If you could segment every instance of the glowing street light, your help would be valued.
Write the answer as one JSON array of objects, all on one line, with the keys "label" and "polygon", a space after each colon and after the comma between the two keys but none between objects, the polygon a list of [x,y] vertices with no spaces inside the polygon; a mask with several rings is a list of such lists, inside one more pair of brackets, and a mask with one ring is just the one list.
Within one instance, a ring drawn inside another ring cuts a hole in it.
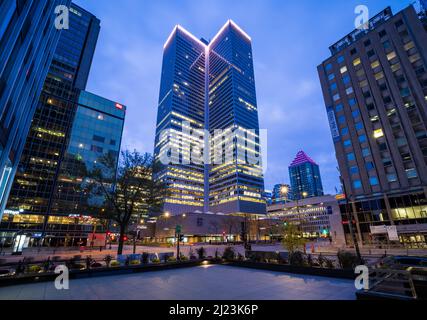
[{"label": "glowing street light", "polygon": [[285,195],[289,193],[289,188],[287,186],[283,186],[281,189],[281,193]]}]

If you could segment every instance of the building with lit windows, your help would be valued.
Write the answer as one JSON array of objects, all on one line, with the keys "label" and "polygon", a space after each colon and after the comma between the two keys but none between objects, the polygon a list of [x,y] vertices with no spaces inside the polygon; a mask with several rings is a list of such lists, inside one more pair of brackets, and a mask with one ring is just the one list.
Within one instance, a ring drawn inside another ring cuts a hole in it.
[{"label": "building with lit windows", "polygon": [[[349,222],[354,223],[357,238],[362,244],[401,243],[411,247],[427,247],[427,59],[427,25],[424,12],[417,13],[412,5],[397,14],[393,14],[391,8],[387,8],[371,19],[367,30],[355,30],[329,48],[332,55],[318,67],[319,74],[341,175],[350,205],[343,203],[341,208],[348,242],[352,242],[349,233]],[[349,219],[348,213],[354,214],[354,219]]]},{"label": "building with lit windows", "polygon": [[289,167],[289,173],[291,184],[291,188],[292,196],[294,200],[299,200],[305,198],[323,196],[323,187],[321,178],[319,165],[307,155],[304,151],[300,151],[294,160]]},{"label": "building with lit windows", "polygon": [[193,211],[235,214],[265,214],[266,210],[265,199],[263,198],[264,186],[262,167],[259,128],[251,38],[232,21],[228,21],[214,38],[210,42],[198,39],[180,26],[175,27],[164,47],[164,55],[155,144],[155,156],[164,165],[162,171],[155,178],[165,180],[171,191],[171,195],[166,200],[164,210],[174,215]]},{"label": "building with lit windows", "polygon": [[0,231],[9,243],[16,232],[27,232],[31,240],[30,245],[39,244],[43,238],[45,245],[74,245],[87,239],[88,232],[92,232],[94,225],[100,226],[100,222],[90,218],[84,209],[88,199],[79,186],[85,179],[84,172],[91,169],[91,163],[106,153],[112,153],[118,157],[120,147],[125,107],[118,103],[107,100],[84,91],[87,81],[100,29],[100,21],[90,13],[73,3],[70,8],[70,29],[62,31],[32,122],[7,205],[7,213],[3,217],[0,227]]},{"label": "building with lit windows", "polygon": [[[337,199],[334,196],[326,195],[325,196],[315,197],[284,203],[268,205],[268,218],[272,221],[280,221],[280,224],[287,223],[291,223],[299,226],[302,231],[305,238],[312,239],[330,239],[333,246],[340,247],[346,244],[340,209]],[[329,245],[328,241],[324,244]]]},{"label": "building with lit windows", "polygon": [[39,0],[20,1],[16,0],[1,0],[0,5],[0,219],[1,219],[18,165],[34,112],[36,108],[40,93],[61,32],[55,28],[54,22],[55,18],[54,10],[57,5],[69,5],[70,1],[66,0],[57,0],[53,1]]}]

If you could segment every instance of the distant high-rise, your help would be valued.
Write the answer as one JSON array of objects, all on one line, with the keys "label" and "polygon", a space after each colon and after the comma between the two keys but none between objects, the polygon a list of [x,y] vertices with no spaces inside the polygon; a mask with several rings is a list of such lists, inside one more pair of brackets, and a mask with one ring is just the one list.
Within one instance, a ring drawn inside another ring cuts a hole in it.
[{"label": "distant high-rise", "polygon": [[[332,55],[318,68],[342,179],[348,196],[352,203],[351,211],[355,213],[355,228],[358,240],[366,244],[384,241],[397,241],[414,246],[426,246],[427,242],[427,43],[426,25],[421,22],[414,8],[411,6],[394,15],[389,7],[370,20],[368,30],[355,30],[330,48]],[[347,214],[351,210],[343,204],[342,209],[347,235],[349,237],[348,219]],[[374,226],[389,226],[398,230],[387,235],[386,227],[377,231]]]},{"label": "distant high-rise", "polygon": [[[265,201],[262,196],[264,189],[263,175],[261,161],[257,162],[261,153],[251,38],[232,21],[228,21],[210,43],[205,40],[199,40],[180,26],[176,27],[164,46],[164,55],[157,124],[155,147],[155,157],[159,159],[169,156],[170,160],[156,178],[165,180],[171,191],[171,196],[166,199],[164,210],[174,214],[196,211],[231,213],[239,214],[243,213],[266,214]],[[208,146],[204,152],[204,162],[195,162],[190,159],[190,152],[199,151],[201,145]],[[179,154],[171,155],[171,148],[179,148]],[[244,150],[243,157],[237,153],[240,148]],[[208,139],[206,132],[213,138]]]},{"label": "distant high-rise", "polygon": [[1,0],[0,5],[0,221],[2,216],[10,190],[26,139],[33,115],[35,111],[42,87],[61,32],[55,28],[55,7],[59,5],[69,5],[70,0],[30,0],[26,1],[10,0]]},{"label": "distant high-rise", "polygon": [[321,179],[319,166],[303,151],[300,151],[294,160],[289,167],[289,173],[291,184],[291,188],[294,200],[299,200],[305,198],[322,196],[324,195],[322,181]]}]

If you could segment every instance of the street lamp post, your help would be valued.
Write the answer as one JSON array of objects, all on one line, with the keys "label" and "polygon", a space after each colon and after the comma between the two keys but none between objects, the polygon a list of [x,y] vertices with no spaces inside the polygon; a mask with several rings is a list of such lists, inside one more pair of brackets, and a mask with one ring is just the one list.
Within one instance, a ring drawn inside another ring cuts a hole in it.
[{"label": "street lamp post", "polygon": [[359,246],[353,227],[353,209],[351,204],[349,200],[349,195],[347,194],[346,187],[343,180],[341,176],[340,175],[340,180],[342,185],[344,194],[346,199],[346,212],[347,218],[349,221],[349,228],[352,239],[353,242],[355,247],[357,258],[360,264],[362,263],[362,259]]}]

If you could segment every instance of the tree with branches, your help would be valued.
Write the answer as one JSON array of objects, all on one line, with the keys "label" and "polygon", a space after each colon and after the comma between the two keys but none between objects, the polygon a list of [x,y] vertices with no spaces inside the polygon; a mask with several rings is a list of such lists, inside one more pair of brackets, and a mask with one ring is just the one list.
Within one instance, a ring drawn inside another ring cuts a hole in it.
[{"label": "tree with branches", "polygon": [[283,231],[283,237],[282,244],[284,248],[288,251],[289,255],[290,256],[291,256],[300,248],[305,246],[307,242],[304,238],[302,233],[300,229],[296,225],[291,223],[288,223],[284,226]]},{"label": "tree with branches", "polygon": [[136,151],[131,152],[127,150],[122,152],[118,164],[113,156],[107,154],[98,160],[92,171],[89,175],[90,179],[88,187],[92,201],[95,205],[95,212],[101,212],[99,218],[114,221],[118,226],[120,235],[119,239],[118,252],[119,255],[123,253],[124,239],[131,221],[144,214],[156,214],[161,212],[164,199],[169,194],[166,186],[162,181],[153,179],[153,174],[158,172],[159,165],[149,153],[141,154]]}]

